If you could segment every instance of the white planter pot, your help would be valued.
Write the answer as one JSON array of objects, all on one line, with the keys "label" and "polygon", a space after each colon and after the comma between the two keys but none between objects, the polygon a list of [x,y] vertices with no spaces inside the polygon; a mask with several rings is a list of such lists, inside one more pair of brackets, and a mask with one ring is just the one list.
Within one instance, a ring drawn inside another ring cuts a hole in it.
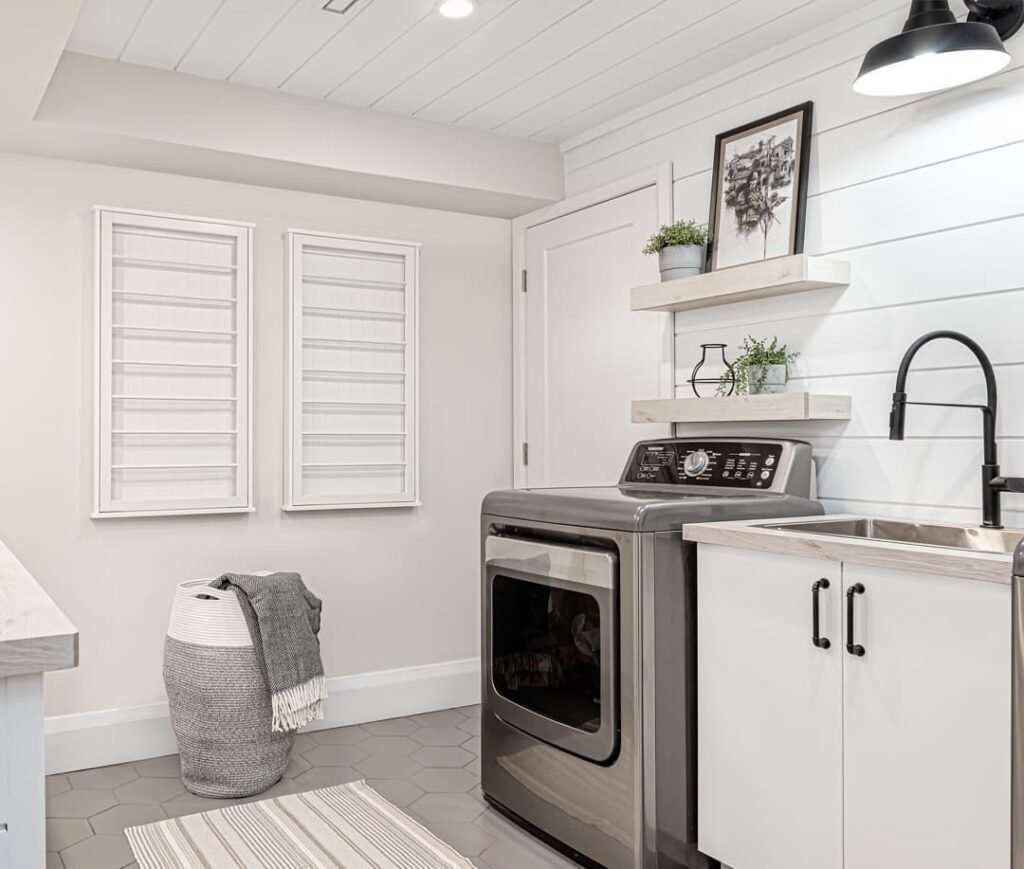
[{"label": "white planter pot", "polygon": [[662,282],[680,278],[694,276],[702,273],[704,268],[706,252],[706,247],[693,245],[668,246],[659,251],[659,264]]},{"label": "white planter pot", "polygon": [[[749,394],[776,394],[785,392],[788,376],[788,367],[783,364],[766,366],[751,366],[747,372]],[[758,389],[758,383],[763,379],[762,385]]]}]

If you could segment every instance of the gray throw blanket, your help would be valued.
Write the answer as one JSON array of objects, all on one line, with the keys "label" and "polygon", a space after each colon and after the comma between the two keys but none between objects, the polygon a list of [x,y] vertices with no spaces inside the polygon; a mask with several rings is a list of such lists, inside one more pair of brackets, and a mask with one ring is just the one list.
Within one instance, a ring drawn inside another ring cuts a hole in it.
[{"label": "gray throw blanket", "polygon": [[225,573],[211,584],[217,589],[235,589],[264,673],[272,700],[273,713],[272,731],[294,730],[314,719],[323,719],[322,702],[326,697],[326,686],[318,639],[322,602],[306,588],[299,574],[282,572],[263,576]]}]

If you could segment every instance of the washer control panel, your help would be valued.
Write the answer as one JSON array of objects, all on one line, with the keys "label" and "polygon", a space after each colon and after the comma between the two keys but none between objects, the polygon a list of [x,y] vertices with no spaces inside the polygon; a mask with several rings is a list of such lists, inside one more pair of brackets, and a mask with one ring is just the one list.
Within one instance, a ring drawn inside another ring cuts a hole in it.
[{"label": "washer control panel", "polygon": [[785,475],[786,444],[779,442],[763,442],[739,440],[670,440],[645,442],[637,445],[621,482],[627,484],[706,486],[772,491],[777,474]]}]

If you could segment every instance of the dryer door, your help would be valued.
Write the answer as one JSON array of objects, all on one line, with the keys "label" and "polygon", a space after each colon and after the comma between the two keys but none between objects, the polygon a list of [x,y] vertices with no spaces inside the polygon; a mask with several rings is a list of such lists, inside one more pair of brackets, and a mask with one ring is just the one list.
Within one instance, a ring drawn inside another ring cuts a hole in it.
[{"label": "dryer door", "polygon": [[486,602],[485,688],[491,708],[506,722],[547,743],[596,762],[607,762],[617,754],[619,725],[618,680],[618,558],[612,551],[491,535],[485,542]]}]

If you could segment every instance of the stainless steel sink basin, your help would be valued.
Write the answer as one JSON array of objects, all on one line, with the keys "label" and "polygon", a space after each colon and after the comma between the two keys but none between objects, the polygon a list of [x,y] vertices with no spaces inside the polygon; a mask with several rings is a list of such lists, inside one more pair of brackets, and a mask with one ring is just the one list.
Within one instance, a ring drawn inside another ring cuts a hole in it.
[{"label": "stainless steel sink basin", "polygon": [[886,519],[866,518],[853,518],[820,521],[767,524],[760,527],[777,530],[907,544],[986,552],[1012,554],[1018,544],[1024,537],[1024,530],[998,530],[979,527],[929,524]]}]

